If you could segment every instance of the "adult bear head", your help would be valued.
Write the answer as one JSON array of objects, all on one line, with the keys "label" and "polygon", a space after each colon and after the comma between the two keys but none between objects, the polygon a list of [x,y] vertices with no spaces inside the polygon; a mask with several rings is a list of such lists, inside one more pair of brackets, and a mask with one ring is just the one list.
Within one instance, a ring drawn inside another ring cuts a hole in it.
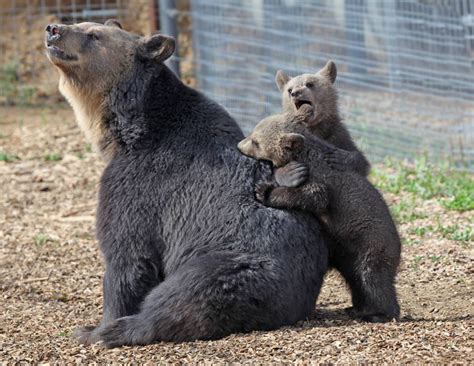
[{"label": "adult bear head", "polygon": [[71,105],[74,111],[79,125],[95,148],[99,152],[107,159],[112,155],[117,143],[110,135],[110,111],[108,107],[110,94],[114,88],[118,88],[122,80],[129,78],[136,68],[137,63],[146,64],[161,64],[172,55],[175,49],[175,39],[161,34],[156,34],[149,37],[141,37],[122,30],[120,23],[115,20],[109,20],[102,24],[87,22],[73,25],[51,24],[45,28],[45,45],[47,49],[47,56],[51,63],[56,67],[60,74],[59,89]]}]

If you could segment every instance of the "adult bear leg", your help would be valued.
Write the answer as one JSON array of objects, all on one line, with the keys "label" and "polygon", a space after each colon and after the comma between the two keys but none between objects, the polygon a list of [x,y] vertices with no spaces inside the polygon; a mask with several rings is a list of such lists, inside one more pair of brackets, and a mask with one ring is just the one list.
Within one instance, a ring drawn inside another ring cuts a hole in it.
[{"label": "adult bear leg", "polygon": [[309,315],[310,309],[302,309],[292,303],[292,296],[288,296],[287,283],[283,269],[272,259],[232,253],[220,253],[192,259],[168,277],[147,296],[138,314],[120,318],[107,326],[100,333],[100,338],[108,348],[124,345],[143,345],[161,341],[181,342],[202,339],[217,339],[232,333],[249,331],[259,329],[265,330],[292,323]]},{"label": "adult bear leg", "polygon": [[89,326],[77,329],[74,334],[80,343],[89,344],[97,342],[100,331],[117,318],[138,313],[140,304],[150,290],[162,281],[161,270],[161,262],[154,256],[147,256],[142,253],[143,258],[134,258],[131,254],[130,256],[110,257],[106,266],[106,270],[103,281],[103,314],[101,322],[98,326]]}]

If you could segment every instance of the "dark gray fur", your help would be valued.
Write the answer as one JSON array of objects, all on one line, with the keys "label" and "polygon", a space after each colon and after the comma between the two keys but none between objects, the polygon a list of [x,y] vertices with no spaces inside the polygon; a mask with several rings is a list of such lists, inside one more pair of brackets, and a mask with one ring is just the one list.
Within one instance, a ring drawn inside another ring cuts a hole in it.
[{"label": "dark gray fur", "polygon": [[277,210],[267,207],[254,200],[254,186],[257,181],[268,178],[271,173],[268,165],[241,155],[235,146],[243,136],[235,121],[219,106],[196,91],[183,85],[163,64],[153,62],[137,54],[133,69],[113,90],[107,98],[109,140],[115,141],[118,148],[105,170],[101,181],[97,217],[97,234],[106,265],[103,287],[103,319],[98,327],[86,327],[76,333],[82,342],[88,343],[100,340],[108,347],[143,344],[161,341],[190,341],[198,339],[215,339],[232,333],[263,329],[272,329],[304,319],[312,313],[327,267],[327,250],[321,236],[319,224],[309,214]]},{"label": "dark gray fur", "polygon": [[[399,318],[400,311],[394,284],[398,266],[400,261],[401,247],[398,233],[387,206],[381,195],[364,176],[352,171],[339,171],[332,168],[322,156],[328,147],[327,143],[315,137],[305,128],[297,123],[291,123],[289,132],[299,132],[305,136],[302,151],[286,150],[287,154],[293,154],[293,170],[300,169],[301,163],[309,166],[309,177],[305,183],[297,187],[283,187],[273,182],[257,185],[257,197],[269,207],[298,209],[313,213],[324,223],[329,250],[329,263],[341,273],[349,285],[352,296],[353,307],[348,310],[350,315],[371,322],[383,322]],[[296,118],[290,114],[281,115],[286,118]],[[295,119],[300,120],[301,116]]]}]

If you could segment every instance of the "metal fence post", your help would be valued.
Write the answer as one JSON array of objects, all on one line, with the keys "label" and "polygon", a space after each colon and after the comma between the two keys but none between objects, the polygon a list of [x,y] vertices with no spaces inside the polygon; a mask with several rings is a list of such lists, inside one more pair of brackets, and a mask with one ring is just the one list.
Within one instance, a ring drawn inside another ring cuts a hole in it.
[{"label": "metal fence post", "polygon": [[165,62],[170,69],[179,77],[179,52],[177,39],[178,37],[177,23],[176,20],[178,13],[175,0],[159,0],[160,30],[164,33],[173,37],[176,39],[176,48],[174,53],[172,57]]}]

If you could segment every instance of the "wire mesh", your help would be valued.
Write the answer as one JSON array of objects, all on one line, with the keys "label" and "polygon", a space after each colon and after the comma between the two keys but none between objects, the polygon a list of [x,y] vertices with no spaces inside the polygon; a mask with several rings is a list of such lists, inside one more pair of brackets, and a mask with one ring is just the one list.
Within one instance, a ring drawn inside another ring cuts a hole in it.
[{"label": "wire mesh", "polygon": [[[121,3],[121,0],[74,0],[70,1],[56,0],[0,0],[0,103],[4,100],[6,94],[10,99],[22,99],[22,91],[35,90],[35,93],[41,95],[45,94],[43,100],[57,82],[57,74],[51,67],[45,56],[43,40],[45,25],[54,22],[60,22],[66,24],[88,21],[101,22],[118,16]],[[11,90],[6,90],[12,85],[4,80],[6,74],[11,75],[12,81],[18,84],[18,93],[11,94]],[[15,100],[9,101],[15,104]]]},{"label": "wire mesh", "polygon": [[191,1],[191,14],[196,73],[199,88],[225,106],[248,133],[261,118],[281,110],[280,95],[273,79],[277,69],[283,69],[290,75],[316,71],[332,58],[338,66],[338,86],[340,97],[340,110],[353,135],[372,160],[379,160],[386,157],[411,158],[423,153],[436,162],[448,160],[459,168],[474,170],[474,0],[399,0],[395,1],[359,0],[315,0],[311,1],[279,0],[237,0],[217,2],[209,0]]}]

